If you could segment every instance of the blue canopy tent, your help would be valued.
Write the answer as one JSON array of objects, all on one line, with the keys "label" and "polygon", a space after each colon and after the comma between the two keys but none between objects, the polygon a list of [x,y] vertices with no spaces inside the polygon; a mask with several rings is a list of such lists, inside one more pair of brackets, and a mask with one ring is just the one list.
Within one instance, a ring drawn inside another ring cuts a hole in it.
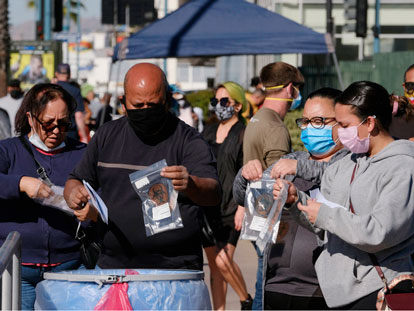
[{"label": "blue canopy tent", "polygon": [[257,5],[241,0],[193,0],[166,16],[125,39],[114,48],[113,63],[119,60],[130,59],[213,56],[279,54],[287,53],[318,54],[332,53],[341,85],[341,79],[334,49],[329,35],[322,34]]}]

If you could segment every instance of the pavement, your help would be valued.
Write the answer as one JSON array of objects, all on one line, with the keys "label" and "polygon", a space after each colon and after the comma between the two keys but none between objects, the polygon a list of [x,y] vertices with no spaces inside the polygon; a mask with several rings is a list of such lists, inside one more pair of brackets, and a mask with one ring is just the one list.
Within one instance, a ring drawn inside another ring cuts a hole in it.
[{"label": "pavement", "polygon": [[[255,289],[257,266],[257,255],[251,242],[244,240],[239,240],[236,249],[235,253],[234,260],[239,266],[243,274],[246,284],[248,292],[253,298],[255,293]],[[234,291],[232,287],[229,284],[228,288],[226,300],[226,310],[240,310],[240,300],[238,296]],[[207,261],[206,255],[204,253],[204,263],[205,281],[210,292],[210,273]]]}]

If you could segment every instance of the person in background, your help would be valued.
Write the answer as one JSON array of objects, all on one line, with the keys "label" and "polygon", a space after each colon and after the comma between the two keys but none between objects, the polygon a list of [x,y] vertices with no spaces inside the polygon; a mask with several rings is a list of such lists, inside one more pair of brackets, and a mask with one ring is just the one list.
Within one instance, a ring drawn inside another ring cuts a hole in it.
[{"label": "person in background", "polygon": [[11,135],[15,137],[15,117],[17,112],[20,107],[23,97],[24,93],[20,87],[20,81],[16,79],[12,79],[8,84],[7,89],[7,95],[1,98],[0,99],[0,107],[6,111],[8,115],[11,127]]},{"label": "person in background", "polygon": [[101,99],[101,108],[98,113],[96,118],[95,125],[95,130],[104,124],[112,120],[112,114],[111,116],[112,111],[112,107],[110,105],[112,94],[107,92],[106,92],[102,98]]},{"label": "person in background", "polygon": [[[263,170],[268,168],[274,162],[291,151],[291,141],[289,132],[283,121],[286,114],[292,107],[295,108],[300,104],[300,93],[299,88],[304,84],[304,80],[303,76],[298,69],[284,62],[276,62],[269,64],[262,68],[260,75],[261,81],[266,90],[266,97],[261,109],[252,117],[246,129],[243,144],[243,148],[244,164],[252,160],[256,159],[260,161]],[[256,248],[259,257],[256,286],[256,292],[253,305],[253,310],[262,310],[262,276],[263,257],[259,250]]]},{"label": "person in background", "polygon": [[251,79],[251,81],[250,85],[253,89],[252,93],[253,92],[258,89],[263,90],[263,83],[261,82],[261,78],[257,76],[256,76]]},{"label": "person in background", "polygon": [[[341,142],[351,153],[327,168],[322,178],[320,195],[318,201],[308,197],[289,182],[288,194],[286,207],[300,224],[319,235],[322,240],[323,249],[315,264],[315,268],[321,289],[327,304],[331,308],[349,310],[376,310],[377,293],[384,285],[380,272],[373,266],[378,266],[389,282],[399,275],[412,273],[413,264],[410,255],[414,248],[414,193],[413,189],[414,169],[414,144],[406,140],[393,140],[388,131],[392,116],[392,104],[391,97],[381,85],[367,81],[354,82],[336,99],[335,116],[338,123],[338,136]],[[273,194],[276,199],[279,195],[284,182],[279,179],[275,182]],[[406,288],[398,288],[402,291],[412,291],[412,284]]]},{"label": "person in background", "polygon": [[220,122],[206,126],[202,134],[211,147],[217,160],[218,174],[223,191],[220,209],[221,224],[215,236],[217,245],[210,243],[202,243],[208,259],[211,273],[211,287],[214,310],[224,310],[226,305],[227,283],[231,285],[240,298],[242,310],[251,310],[252,302],[252,297],[248,294],[244,278],[239,267],[233,259],[238,239],[244,214],[244,208],[236,204],[233,198],[233,180],[243,163],[243,138],[245,127],[241,114],[246,104],[243,87],[233,82],[226,82],[218,86],[215,97],[211,99],[211,103]]},{"label": "person in background", "polygon": [[259,77],[253,77],[251,80],[251,84],[250,86],[254,89],[250,92],[248,91],[247,90],[245,95],[248,104],[246,109],[245,110],[242,115],[248,122],[258,110],[263,103],[263,102],[265,98],[265,94],[263,90],[263,85],[261,82]]},{"label": "person in background", "polygon": [[[81,264],[79,248],[81,244],[75,239],[76,227],[77,223],[75,218],[69,216],[63,211],[41,204],[44,199],[55,195],[51,187],[52,185],[63,187],[70,172],[81,158],[86,146],[81,143],[66,136],[70,123],[70,116],[74,111],[76,106],[71,95],[58,85],[54,84],[37,84],[26,94],[16,115],[15,131],[21,136],[0,141],[0,203],[4,210],[0,215],[0,243],[2,244],[10,231],[19,231],[22,237],[22,310],[29,310],[34,308],[36,284],[42,281],[42,272],[76,269]],[[41,180],[37,172],[37,168],[32,155],[25,148],[20,138],[24,140],[36,159],[46,170],[50,183]]]},{"label": "person in background", "polygon": [[[318,245],[317,237],[313,233],[298,225],[287,210],[283,210],[279,227],[279,232],[276,243],[267,245],[264,252],[264,310],[299,310],[303,309],[314,310],[326,310],[327,306],[321,292],[314,267],[314,263],[321,249]],[[341,91],[330,88],[323,88],[310,93],[306,101],[302,118],[295,120],[301,131],[301,139],[308,151],[299,151],[285,155],[267,169],[273,179],[281,176],[290,181],[301,191],[305,191],[308,195],[320,187],[320,183],[324,170],[330,165],[344,157],[350,151],[343,149],[338,137],[338,125],[335,118],[335,98],[340,95]],[[239,172],[235,179],[234,186],[234,198],[238,204],[244,205],[246,188],[248,181],[255,181],[262,177],[262,168],[259,160],[251,160]]]},{"label": "person in background", "polygon": [[61,86],[74,97],[77,105],[76,110],[74,114],[73,120],[71,120],[72,126],[68,133],[68,137],[79,140],[84,143],[88,143],[88,136],[86,132],[85,123],[84,113],[85,109],[84,110],[83,100],[80,92],[80,88],[75,86],[70,83],[70,78],[71,74],[70,67],[68,64],[63,63],[58,65],[55,74],[56,79],[56,83]]},{"label": "person in background", "polygon": [[102,107],[102,103],[100,102],[99,98],[97,98],[93,88],[91,85],[87,85],[82,87],[82,94],[83,98],[86,98],[89,102],[89,106],[88,106],[91,113],[91,119],[95,121],[96,121],[99,111]]},{"label": "person in background", "polygon": [[198,107],[194,107],[193,110],[193,117],[195,124],[195,128],[201,133],[204,129],[204,117],[202,108]]},{"label": "person in background", "polygon": [[404,92],[404,96],[393,96],[393,115],[391,124],[389,130],[390,135],[396,138],[401,139],[409,139],[414,140],[414,64],[407,68],[404,74],[404,81],[403,86]]}]

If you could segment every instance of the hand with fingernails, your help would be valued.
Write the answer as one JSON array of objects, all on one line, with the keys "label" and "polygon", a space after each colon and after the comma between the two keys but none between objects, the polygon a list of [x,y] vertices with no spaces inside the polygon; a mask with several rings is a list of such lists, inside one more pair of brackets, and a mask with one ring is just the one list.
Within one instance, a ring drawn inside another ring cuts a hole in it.
[{"label": "hand with fingernails", "polygon": [[260,161],[255,159],[256,160],[251,160],[246,163],[242,168],[242,176],[246,179],[250,181],[255,181],[261,179],[263,174],[263,170]]},{"label": "hand with fingernails", "polygon": [[293,159],[281,159],[275,163],[272,169],[271,173],[271,177],[276,179],[279,178],[283,178],[287,175],[295,175],[297,170],[297,160]]}]

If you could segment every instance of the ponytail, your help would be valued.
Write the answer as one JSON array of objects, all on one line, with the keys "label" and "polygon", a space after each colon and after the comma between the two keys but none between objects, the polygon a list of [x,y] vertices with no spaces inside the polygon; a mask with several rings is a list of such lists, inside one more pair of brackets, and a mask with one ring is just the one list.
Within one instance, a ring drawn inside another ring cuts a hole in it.
[{"label": "ponytail", "polygon": [[399,96],[391,94],[390,97],[390,103],[393,110],[392,114],[396,117],[403,117],[406,121],[413,120],[414,118],[414,106],[410,104],[409,100],[404,96]]}]

